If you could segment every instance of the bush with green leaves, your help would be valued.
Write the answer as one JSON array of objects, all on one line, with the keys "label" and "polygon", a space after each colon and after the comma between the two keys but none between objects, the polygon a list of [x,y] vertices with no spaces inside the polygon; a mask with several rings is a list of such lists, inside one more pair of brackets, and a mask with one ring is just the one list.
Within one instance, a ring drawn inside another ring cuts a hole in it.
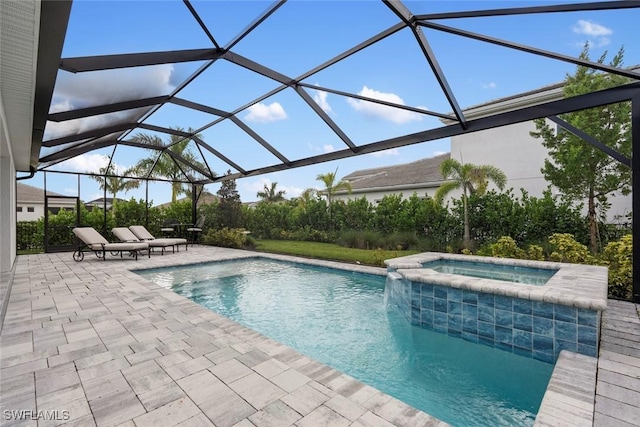
[{"label": "bush with green leaves", "polygon": [[231,229],[226,227],[218,230],[211,229],[203,236],[203,244],[231,248],[241,249],[245,248],[247,241],[247,237],[246,230],[242,228],[233,228]]},{"label": "bush with green leaves", "polygon": [[595,259],[591,254],[587,246],[576,241],[573,235],[566,233],[554,233],[548,238],[552,253],[548,256],[550,261],[561,262],[585,264],[594,264]]},{"label": "bush with green leaves", "polygon": [[614,241],[607,244],[603,251],[600,259],[609,269],[609,296],[614,298],[631,299],[632,295],[633,279],[633,259],[632,246],[633,244],[632,235],[624,235],[619,241]]},{"label": "bush with green leaves", "polygon": [[482,248],[478,252],[479,255],[503,258],[508,258],[523,259],[526,255],[525,251],[519,248],[515,240],[509,236],[502,236],[497,241]]}]

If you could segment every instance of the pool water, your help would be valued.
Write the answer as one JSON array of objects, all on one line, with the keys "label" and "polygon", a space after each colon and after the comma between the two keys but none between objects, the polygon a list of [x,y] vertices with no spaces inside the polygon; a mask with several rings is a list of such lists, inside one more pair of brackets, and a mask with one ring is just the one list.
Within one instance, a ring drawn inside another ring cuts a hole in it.
[{"label": "pool water", "polygon": [[383,302],[385,277],[255,258],[255,259],[140,271],[141,275],[235,321],[278,341],[455,426],[507,426],[532,425],[553,369],[552,365],[412,326],[395,310],[386,308]]},{"label": "pool water", "polygon": [[436,271],[442,273],[462,275],[466,276],[499,280],[520,283],[535,285],[544,285],[557,271],[557,270],[508,265],[504,265],[485,263],[467,261],[444,259],[440,259],[423,263],[422,266]]}]

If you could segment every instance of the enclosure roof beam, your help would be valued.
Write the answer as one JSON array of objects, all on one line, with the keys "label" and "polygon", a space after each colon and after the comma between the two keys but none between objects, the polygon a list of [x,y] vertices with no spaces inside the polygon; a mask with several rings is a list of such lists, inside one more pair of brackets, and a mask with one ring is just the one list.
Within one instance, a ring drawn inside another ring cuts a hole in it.
[{"label": "enclosure roof beam", "polygon": [[197,144],[203,147],[224,162],[238,171],[243,174],[245,174],[246,170],[242,168],[234,162],[218,151],[197,136],[193,137]]},{"label": "enclosure roof beam", "polygon": [[[635,95],[640,96],[640,83],[633,83],[556,101],[476,119],[467,122],[468,128],[464,129],[455,124],[394,138],[383,140],[360,146],[358,155],[370,153],[450,137],[522,122],[530,121],[536,119],[600,106],[615,103],[627,101]],[[347,149],[292,161],[288,165],[282,164],[274,165],[249,171],[245,176],[252,176],[321,163],[347,158],[357,155]],[[239,178],[239,174],[216,178],[216,181]]]},{"label": "enclosure roof beam", "polygon": [[623,76],[638,80],[640,80],[640,74],[636,73],[632,71],[618,68],[604,64],[573,57],[517,43],[510,42],[504,40],[475,33],[434,23],[420,21],[419,25],[445,32],[501,46],[542,56],[574,64]]},{"label": "enclosure roof beam", "polygon": [[591,145],[615,159],[619,162],[630,168],[632,167],[631,160],[617,151],[603,143],[597,139],[558,117],[559,116],[549,116],[548,119],[552,121],[569,132],[580,138]]},{"label": "enclosure roof beam", "polygon": [[640,1],[632,0],[626,0],[624,1],[611,1],[554,5],[525,7],[507,8],[452,12],[445,13],[423,14],[414,15],[417,20],[434,20],[445,19],[468,18],[514,15],[563,12],[589,11],[613,9],[634,8],[640,7]]},{"label": "enclosure roof beam", "polygon": [[466,122],[463,111],[459,105],[457,100],[437,59],[428,41],[421,28],[416,25],[415,18],[402,2],[395,0],[382,0],[385,4],[409,26],[432,71],[452,109],[460,125],[464,128],[466,127]]},{"label": "enclosure roof beam", "polygon": [[45,141],[43,141],[42,146],[47,147],[52,147],[65,144],[70,142],[77,141],[89,138],[97,138],[121,131],[134,128],[139,125],[136,123],[122,123],[97,129],[94,129],[76,134]]},{"label": "enclosure roof beam", "polygon": [[232,113],[225,111],[194,102],[177,97],[173,97],[168,101],[171,103],[184,107],[207,113],[226,118],[231,117]]},{"label": "enclosure roof beam", "polygon": [[342,130],[329,116],[305,90],[305,89],[301,87],[296,85],[294,89],[298,94],[313,110],[331,129],[353,152],[357,152],[358,148],[346,134]]},{"label": "enclosure roof beam", "polygon": [[73,73],[116,69],[145,66],[186,62],[210,60],[219,58],[224,54],[223,50],[215,48],[208,48],[204,49],[196,49],[124,54],[106,55],[66,58],[61,59],[59,68]]},{"label": "enclosure roof beam", "polygon": [[263,22],[279,9],[287,0],[278,0],[271,4],[268,8],[246,27],[224,47],[225,51],[231,49],[238,43],[248,35]]},{"label": "enclosure roof beam", "polygon": [[285,164],[289,164],[290,160],[273,147],[265,140],[248,126],[238,118],[235,115],[229,118],[234,123],[266,149],[279,159]]},{"label": "enclosure roof beam", "polygon": [[221,48],[199,15],[194,8],[189,0],[183,0],[183,1],[190,12],[201,28],[205,33],[214,46],[218,49],[222,49]]},{"label": "enclosure roof beam", "polygon": [[157,96],[114,103],[72,110],[48,114],[48,121],[59,122],[70,120],[105,114],[154,105],[166,102],[170,98],[167,96]]}]

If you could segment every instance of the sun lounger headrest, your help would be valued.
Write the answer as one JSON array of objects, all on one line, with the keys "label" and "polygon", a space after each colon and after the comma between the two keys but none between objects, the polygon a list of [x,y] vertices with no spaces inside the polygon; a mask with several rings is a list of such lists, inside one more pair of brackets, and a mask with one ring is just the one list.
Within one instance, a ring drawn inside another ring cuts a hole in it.
[{"label": "sun lounger headrest", "polygon": [[129,229],[138,239],[145,240],[153,240],[154,236],[149,233],[147,229],[143,226],[139,225],[133,225],[135,226],[130,226]]},{"label": "sun lounger headrest", "polygon": [[72,230],[75,235],[87,245],[101,244],[105,244],[109,243],[105,238],[92,227],[77,227]]},{"label": "sun lounger headrest", "polygon": [[120,240],[124,242],[138,242],[140,241],[135,234],[132,233],[128,228],[124,227],[116,227],[112,229],[113,234]]}]

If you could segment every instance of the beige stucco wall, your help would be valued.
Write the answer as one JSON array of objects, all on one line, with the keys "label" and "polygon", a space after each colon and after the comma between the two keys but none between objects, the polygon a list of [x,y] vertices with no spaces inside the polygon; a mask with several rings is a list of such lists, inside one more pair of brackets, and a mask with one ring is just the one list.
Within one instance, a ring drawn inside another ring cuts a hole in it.
[{"label": "beige stucco wall", "polygon": [[406,199],[410,198],[414,192],[420,197],[424,197],[426,195],[433,197],[438,187],[416,186],[414,187],[406,187],[395,189],[379,189],[371,191],[365,193],[361,192],[353,192],[350,194],[338,194],[334,196],[334,200],[341,200],[345,201],[351,199],[359,199],[364,196],[369,202],[375,206],[384,197],[388,195],[398,194],[402,193],[403,198]]}]

